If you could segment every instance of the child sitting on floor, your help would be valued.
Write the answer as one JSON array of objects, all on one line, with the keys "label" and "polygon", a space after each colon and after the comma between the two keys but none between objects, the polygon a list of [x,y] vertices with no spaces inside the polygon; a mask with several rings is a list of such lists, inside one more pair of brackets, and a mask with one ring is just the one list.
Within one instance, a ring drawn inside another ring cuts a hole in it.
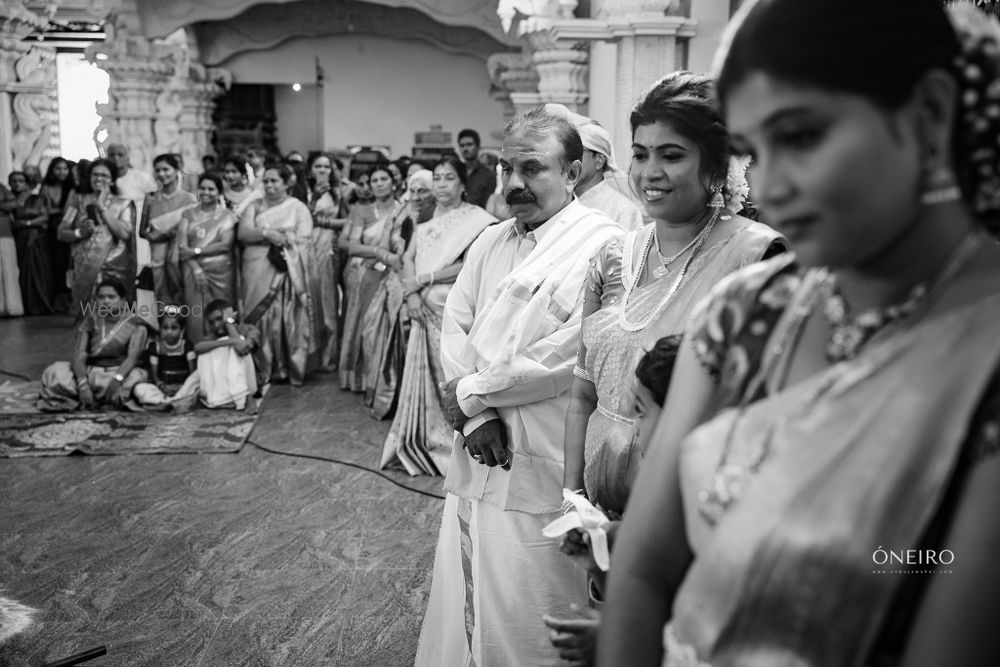
[{"label": "child sitting on floor", "polygon": [[193,377],[196,366],[196,356],[194,347],[185,337],[186,321],[178,306],[166,306],[158,319],[159,335],[149,343],[146,350],[150,382],[138,384],[132,392],[136,401],[145,409],[183,409],[192,407],[196,394],[197,378]]},{"label": "child sitting on floor", "polygon": [[256,408],[253,398],[267,381],[267,376],[258,375],[268,366],[256,358],[260,353],[260,335],[257,327],[237,323],[235,312],[227,302],[221,299],[210,302],[206,307],[204,315],[208,337],[195,345],[194,349],[198,356],[197,365],[200,384],[199,394],[202,404],[209,408],[232,407],[254,413]]},{"label": "child sitting on floor", "polygon": [[[663,407],[681,340],[681,335],[662,337],[652,349],[646,352],[638,363],[632,388],[636,416],[633,428],[634,456],[641,457],[646,451]],[[561,657],[579,665],[593,665],[595,660],[595,650],[601,612],[594,608],[583,608],[571,604],[571,608],[578,616],[574,618],[556,618],[547,614],[542,618],[550,630],[550,639]],[[591,596],[596,606],[603,601],[605,573],[597,566],[590,548],[589,536],[575,528],[564,536],[561,549],[589,572]],[[613,520],[605,528],[609,549],[613,548],[614,538],[621,520]],[[626,482],[630,487],[634,479]]]}]

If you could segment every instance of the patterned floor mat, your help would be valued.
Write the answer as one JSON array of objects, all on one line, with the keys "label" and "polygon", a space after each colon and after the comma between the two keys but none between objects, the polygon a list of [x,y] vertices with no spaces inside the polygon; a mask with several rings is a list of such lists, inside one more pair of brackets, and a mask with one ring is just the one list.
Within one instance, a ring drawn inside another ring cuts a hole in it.
[{"label": "patterned floor mat", "polygon": [[0,414],[0,457],[62,456],[77,452],[96,455],[188,453],[233,453],[241,449],[256,423],[258,416],[235,410],[211,410],[203,409],[181,414],[113,412],[102,413],[28,414]]}]

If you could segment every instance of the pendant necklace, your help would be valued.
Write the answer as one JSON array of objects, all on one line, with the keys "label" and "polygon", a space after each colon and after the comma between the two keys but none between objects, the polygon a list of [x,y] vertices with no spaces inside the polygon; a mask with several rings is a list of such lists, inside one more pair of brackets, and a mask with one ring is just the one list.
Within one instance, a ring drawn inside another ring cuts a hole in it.
[{"label": "pendant necklace", "polygon": [[716,213],[708,224],[684,247],[678,252],[668,257],[665,256],[661,253],[657,227],[654,222],[652,238],[652,244],[655,249],[660,265],[652,271],[654,278],[661,278],[669,272],[668,266],[693,247],[700,244],[704,237],[710,232],[718,213]]},{"label": "pendant necklace", "polygon": [[655,222],[653,230],[649,235],[643,249],[640,260],[635,272],[633,279],[626,284],[625,291],[619,303],[619,324],[623,330],[632,332],[642,330],[647,326],[659,315],[676,293],[685,277],[690,266],[709,236],[719,216],[720,211],[716,210],[709,222],[694,240],[691,245],[691,253],[685,261],[670,289],[665,293],[657,307],[651,310],[649,314],[638,322],[632,322],[628,320],[627,313],[628,304],[633,291],[637,288],[642,276],[655,236]]}]

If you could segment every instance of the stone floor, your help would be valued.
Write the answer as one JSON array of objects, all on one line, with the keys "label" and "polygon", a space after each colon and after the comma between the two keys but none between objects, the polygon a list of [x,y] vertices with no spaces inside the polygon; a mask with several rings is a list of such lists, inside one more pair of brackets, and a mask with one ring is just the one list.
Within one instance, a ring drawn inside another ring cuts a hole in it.
[{"label": "stone floor", "polygon": [[[248,445],[239,454],[0,459],[0,594],[40,610],[32,627],[0,647],[0,665],[40,665],[104,643],[109,655],[86,663],[87,667],[161,665],[192,667],[351,665],[411,665],[429,587],[433,553],[442,501],[401,489],[370,473],[331,463],[272,455]],[[274,449],[340,458],[375,468],[388,424],[369,419],[359,397],[339,391],[333,375],[315,376],[303,387],[273,386],[251,439]],[[0,370],[36,377],[50,359],[67,357],[73,331],[65,318],[0,319]],[[415,478],[396,471],[394,480],[440,494],[441,479]]]}]

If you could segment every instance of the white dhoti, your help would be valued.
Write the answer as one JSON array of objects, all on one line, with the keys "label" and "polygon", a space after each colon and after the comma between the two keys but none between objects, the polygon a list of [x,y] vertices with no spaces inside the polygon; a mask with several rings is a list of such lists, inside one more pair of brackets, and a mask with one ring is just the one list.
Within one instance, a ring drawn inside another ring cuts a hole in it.
[{"label": "white dhoti", "polygon": [[585,573],[560,551],[558,542],[544,537],[540,530],[561,514],[534,514],[502,510],[483,502],[463,499],[447,494],[435,558],[432,587],[419,641],[415,664],[419,667],[459,667],[558,666],[564,664],[551,644],[542,617],[545,613],[565,617],[571,616],[570,604],[587,605],[587,579]]},{"label": "white dhoti", "polygon": [[251,355],[240,355],[230,346],[216,348],[198,356],[198,374],[200,378],[200,392],[201,402],[208,408],[228,407],[245,408],[247,398],[258,392],[254,363]]}]

